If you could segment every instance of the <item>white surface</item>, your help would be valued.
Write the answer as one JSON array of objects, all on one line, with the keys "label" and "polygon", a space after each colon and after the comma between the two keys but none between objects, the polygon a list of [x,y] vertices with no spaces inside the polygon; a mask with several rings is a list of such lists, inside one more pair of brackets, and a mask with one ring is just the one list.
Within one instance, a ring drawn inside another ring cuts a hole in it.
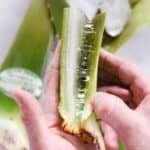
[{"label": "white surface", "polygon": [[122,47],[117,53],[118,55],[126,58],[138,65],[141,69],[142,71],[149,75],[150,75],[150,27],[148,28],[144,28],[146,29],[142,30],[139,32],[132,38],[123,46]]},{"label": "white surface", "polygon": [[0,64],[2,61],[2,59],[7,51],[11,45],[12,41],[14,38],[16,34],[18,28],[22,20],[29,5],[30,0],[0,0]]}]

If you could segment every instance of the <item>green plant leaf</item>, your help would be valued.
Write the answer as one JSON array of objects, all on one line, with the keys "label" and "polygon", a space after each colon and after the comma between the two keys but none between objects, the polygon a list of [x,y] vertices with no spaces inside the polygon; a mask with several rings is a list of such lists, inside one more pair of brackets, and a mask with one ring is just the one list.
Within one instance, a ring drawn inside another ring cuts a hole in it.
[{"label": "green plant leaf", "polygon": [[56,32],[56,34],[57,32],[59,36],[61,35],[61,31],[63,22],[63,9],[68,6],[67,2],[64,0],[48,0],[51,13],[52,17],[51,19],[54,24]]},{"label": "green plant leaf", "polygon": [[102,135],[101,133],[94,114],[93,114],[91,106],[89,101],[94,93],[96,92],[97,82],[97,71],[98,67],[99,53],[101,46],[104,29],[105,19],[105,13],[98,14],[90,21],[86,16],[80,9],[74,7],[64,8],[64,13],[62,33],[61,62],[60,69],[61,67],[60,76],[60,97],[59,110],[60,114],[64,121],[63,124],[64,130],[74,134],[80,134],[84,130],[91,134],[98,141],[100,146],[102,150],[105,150],[105,147]]},{"label": "green plant leaf", "polygon": [[119,143],[119,150],[126,150],[125,146],[121,140]]},{"label": "green plant leaf", "polygon": [[130,39],[134,34],[135,33],[142,28],[143,28],[150,25],[150,15],[148,13],[150,9],[150,1],[148,0],[140,0],[136,1],[132,1],[132,3],[135,2],[137,3],[133,6],[132,11],[131,18],[130,16],[129,21],[123,32],[122,32],[120,36],[114,38],[108,37],[107,38],[106,34],[103,42],[103,46],[108,50],[113,52],[119,48],[122,45]]},{"label": "green plant leaf", "polygon": [[52,40],[53,33],[52,28],[50,22],[50,17],[48,14],[48,10],[44,0],[32,0],[25,16],[16,36],[16,37],[12,43],[12,45],[6,57],[0,67],[0,71],[11,67],[22,67],[27,68],[36,73],[41,76],[41,70],[45,56],[46,55],[49,42]]},{"label": "green plant leaf", "polygon": [[[15,39],[13,40],[11,48],[9,49],[5,59],[4,60],[0,67],[0,71],[5,70],[8,68],[14,68],[18,67],[25,68],[35,73],[40,76],[42,76],[42,71],[43,65],[45,61],[45,58],[49,58],[47,56],[51,46],[50,47],[53,37],[53,32],[50,21],[50,18],[45,0],[31,0],[27,12],[26,12],[21,25],[19,28]],[[4,145],[10,141],[5,139],[3,143],[3,133],[4,135],[7,130],[7,134],[11,136],[10,140],[16,141],[11,145],[9,145],[10,149],[18,150],[23,149],[28,149],[29,147],[28,143],[27,143],[25,131],[20,117],[20,111],[17,105],[12,98],[11,98],[4,94],[4,92],[0,91],[0,136],[1,146],[8,147],[8,144]],[[10,134],[12,133],[12,130],[14,134]],[[10,78],[11,80],[11,76],[10,74]],[[18,146],[19,143],[19,148]]]}]

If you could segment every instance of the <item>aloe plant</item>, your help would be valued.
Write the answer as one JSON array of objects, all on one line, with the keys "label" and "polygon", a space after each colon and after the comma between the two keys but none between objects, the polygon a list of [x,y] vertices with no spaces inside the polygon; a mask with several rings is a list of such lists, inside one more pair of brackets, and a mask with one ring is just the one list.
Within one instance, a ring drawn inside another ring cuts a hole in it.
[{"label": "aloe plant", "polygon": [[[40,81],[42,76],[42,71],[44,62],[47,57],[50,46],[52,42],[53,36],[53,31],[51,25],[48,11],[47,6],[44,0],[31,0],[28,8],[21,25],[19,28],[15,38],[12,43],[12,45],[6,56],[6,57],[0,67],[0,69],[2,72],[0,75],[0,87],[3,89],[0,93],[0,142],[1,140],[0,147],[6,149],[13,150],[29,149],[28,141],[27,141],[23,126],[20,117],[20,112],[18,107],[11,97],[6,95],[2,92],[5,88],[3,87],[11,85],[10,87],[15,84],[18,86],[22,86],[28,82],[23,82],[22,78],[20,79],[17,77],[25,77],[28,79],[34,78]],[[36,90],[36,85],[32,85],[33,91]],[[16,78],[19,79],[20,83],[16,82]],[[19,68],[23,68],[20,71]]]},{"label": "aloe plant", "polygon": [[[137,32],[142,28],[143,28],[150,25],[150,16],[146,13],[148,12],[150,8],[150,4],[149,0],[129,0],[131,7],[131,14],[129,18],[128,22],[123,31],[119,36],[113,37],[106,35],[103,38],[103,44],[102,44],[104,48],[112,52],[114,52],[117,50],[126,42]],[[54,23],[56,26],[56,30],[59,35],[61,35],[62,18],[63,10],[64,7],[69,6],[71,0],[53,0],[49,0],[51,8],[52,8],[51,12],[54,19],[53,18]],[[87,2],[91,2],[92,1],[88,0]],[[59,17],[56,16],[59,14]],[[99,0],[98,0],[96,1],[101,1]],[[79,6],[82,7],[82,6],[83,5]]]},{"label": "aloe plant", "polygon": [[[145,17],[144,17],[148,11],[150,7],[149,2],[148,0],[130,0],[131,14],[129,17],[127,24],[124,28],[123,32],[121,32],[119,36],[113,37],[104,34],[103,41],[103,47],[104,47],[108,50],[114,52],[130,38],[134,35],[135,31],[136,32],[146,25],[149,25],[149,16]],[[70,106],[73,101],[74,96],[72,92],[70,92],[74,90],[71,88],[74,84],[72,80],[73,78],[74,80],[73,74],[75,74],[75,73],[72,69],[72,74],[68,71],[63,68],[69,68],[65,65],[61,65],[62,71],[62,78],[63,82],[61,83],[62,95],[61,94],[62,99],[61,104],[64,110],[62,112],[61,108],[60,111],[62,116],[65,120],[64,126],[67,131],[78,133],[81,129],[80,124],[80,118],[74,119],[76,118],[75,113],[74,107],[72,106],[73,107]],[[51,5],[51,11],[53,18],[54,16],[53,20],[52,20],[56,28],[56,32],[59,34],[62,39],[62,40],[67,38],[68,34],[66,33],[66,36],[62,35],[60,31],[63,24],[63,20],[62,13],[64,7],[70,7],[70,2],[69,0],[65,0],[57,1],[59,0],[52,1],[54,0],[49,0],[49,1]],[[69,98],[63,93],[67,93],[65,92],[71,93],[71,95]],[[125,148],[122,143],[120,146],[120,150],[126,149]],[[68,85],[66,80],[65,80],[68,76],[68,79],[71,78],[71,82],[70,79]],[[62,57],[64,57],[63,59],[67,57],[67,56],[64,51]],[[66,28],[66,32],[70,32],[71,32],[71,30],[67,31],[68,23],[65,28]],[[70,59],[74,59],[73,58],[72,54]],[[74,37],[76,42],[76,38],[74,34]],[[69,49],[70,48],[66,47],[64,48]],[[64,88],[64,86],[68,86],[67,85],[69,86]],[[76,22],[79,26],[79,21],[78,23]],[[57,16],[59,13],[59,17]],[[62,60],[62,64],[64,63]],[[82,7],[82,6],[83,5],[79,6]],[[107,18],[107,13],[106,16]],[[65,45],[67,44],[66,42]],[[72,82],[72,86],[71,85]]]},{"label": "aloe plant", "polygon": [[150,1],[148,0],[131,0],[132,4],[134,4],[132,8],[132,12],[127,25],[124,30],[119,36],[115,38],[110,38],[112,37],[107,38],[107,40],[104,39],[104,41],[103,46],[108,50],[112,52],[116,51],[119,48],[126,42],[137,32],[141,29],[146,27],[150,26],[150,15],[147,14],[150,8]]},{"label": "aloe plant", "polygon": [[[48,0],[50,9],[51,19],[54,25],[55,31],[55,36],[57,33],[62,40],[61,65],[61,101],[59,107],[60,114],[64,120],[64,124],[63,125],[64,129],[75,134],[83,132],[84,130],[90,132],[99,142],[102,149],[105,149],[102,137],[95,119],[95,115],[92,112],[89,103],[90,96],[96,91],[96,83],[98,54],[98,50],[101,46],[101,43],[107,50],[114,51],[118,49],[123,44],[136,32],[141,28],[150,24],[150,17],[146,14],[149,10],[150,6],[149,0],[129,0],[132,10],[127,25],[125,21],[122,26],[124,29],[119,36],[113,37],[111,35],[106,27],[107,34],[103,34],[104,26],[104,14],[96,15],[98,11],[96,7],[92,7],[96,10],[91,12],[85,6],[84,3],[78,4],[79,1],[69,0]],[[38,76],[42,77],[46,62],[49,50],[53,42],[53,31],[51,25],[50,18],[46,4],[47,1],[41,0],[31,0],[30,7],[29,7],[22,23],[7,55],[0,67],[0,71],[4,71],[0,75],[0,83],[6,85],[5,83],[9,82],[16,86],[18,83],[17,79],[18,75],[28,78],[30,73],[33,78],[39,79]],[[13,146],[13,149],[28,148],[24,130],[21,122],[19,110],[16,104],[7,96],[2,92],[0,92],[0,131],[1,135],[5,135],[6,129],[9,129],[9,133],[18,133],[15,138],[14,134],[12,137],[16,142],[11,145],[0,136],[3,142],[1,146],[8,148],[8,149]],[[85,54],[89,47],[85,48],[86,45],[92,46],[94,53],[90,53],[87,62],[81,61],[84,57],[79,49]],[[100,0],[86,0],[81,1],[86,3],[91,8],[91,4],[94,2],[100,3]],[[70,8],[75,5],[79,7],[82,11],[75,12],[73,17],[69,15],[72,14],[74,9]],[[89,37],[89,32],[86,36],[85,32],[92,28],[92,31],[97,33]],[[17,71],[18,67],[24,68],[32,71],[33,73],[23,70]],[[81,70],[82,64],[87,65],[88,71],[84,70]],[[87,22],[91,19],[87,17],[96,16],[91,22]],[[10,74],[15,76],[12,81],[9,77]],[[25,88],[23,84],[29,84],[29,82],[24,82],[20,87]],[[63,11],[65,7],[65,16],[63,20]],[[15,70],[5,70],[14,67],[15,67]],[[27,90],[32,90],[29,85]],[[84,94],[86,89],[89,94]],[[7,89],[3,90],[8,92],[9,86]],[[61,33],[62,26],[64,31]],[[75,30],[71,30],[73,26]],[[106,17],[108,15],[106,10]],[[103,41],[101,40],[103,35]],[[80,86],[85,88],[79,88]]]},{"label": "aloe plant", "polygon": [[104,142],[98,125],[95,117],[92,111],[89,100],[90,100],[92,95],[96,92],[97,78],[97,73],[99,53],[100,48],[104,30],[105,15],[103,14],[96,15],[92,21],[88,20],[84,13],[80,9],[69,7],[64,10],[63,28],[62,35],[61,61],[61,83],[60,81],[61,88],[61,92],[59,110],[61,115],[64,120],[63,125],[64,130],[74,134],[79,134],[83,132],[83,130],[89,132],[99,143],[102,150],[106,149],[105,148]]},{"label": "aloe plant", "polygon": [[41,75],[41,70],[38,68],[42,68],[43,62],[43,60],[45,56],[48,45],[48,43],[52,41],[52,36],[51,36],[53,31],[52,30],[50,23],[50,19],[48,13],[47,7],[44,0],[40,0],[36,1],[37,0],[31,0],[30,5],[25,16],[16,36],[16,37],[12,43],[12,45],[6,56],[6,57],[0,67],[1,70],[11,67],[23,67],[27,68],[40,75]]}]

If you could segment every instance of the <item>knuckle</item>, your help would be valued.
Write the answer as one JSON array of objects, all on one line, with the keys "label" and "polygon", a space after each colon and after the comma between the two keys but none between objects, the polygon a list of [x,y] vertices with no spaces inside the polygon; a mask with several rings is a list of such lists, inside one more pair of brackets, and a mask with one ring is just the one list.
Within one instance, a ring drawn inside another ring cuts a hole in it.
[{"label": "knuckle", "polygon": [[27,115],[23,114],[22,117],[22,121],[24,122],[25,126],[30,126],[32,122],[31,121],[30,117]]}]

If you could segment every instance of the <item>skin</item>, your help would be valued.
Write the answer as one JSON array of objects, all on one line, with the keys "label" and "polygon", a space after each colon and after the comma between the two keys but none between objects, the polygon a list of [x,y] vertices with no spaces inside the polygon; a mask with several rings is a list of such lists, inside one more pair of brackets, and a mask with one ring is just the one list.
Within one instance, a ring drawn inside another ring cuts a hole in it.
[{"label": "skin", "polygon": [[[124,60],[103,51],[100,57],[99,80],[100,82],[98,91],[93,97],[91,102],[93,109],[99,117],[101,116],[100,124],[104,133],[104,137],[107,149],[108,150],[118,150],[118,140],[117,136],[123,140],[128,150],[145,150],[150,149],[149,142],[150,144],[150,135],[149,131],[150,117],[149,115],[150,111],[150,87],[147,79],[143,75],[136,67]],[[48,67],[45,79],[45,89],[43,97],[40,103],[31,95],[29,93],[19,89],[14,89],[11,94],[15,97],[16,101],[20,107],[22,114],[22,119],[26,128],[29,139],[30,146],[31,150],[53,150],[51,149],[60,150],[92,150],[96,149],[94,144],[89,144],[85,143],[78,137],[65,132],[63,130],[61,127],[61,123],[62,121],[58,113],[57,109],[59,98],[59,47],[58,45],[52,64]]]},{"label": "skin", "polygon": [[[94,110],[98,116],[101,116],[101,118],[105,123],[103,124],[109,127],[107,128],[113,128],[117,134],[123,141],[125,143],[127,150],[146,150],[150,149],[150,134],[149,130],[150,118],[150,86],[149,79],[142,74],[135,65],[132,64],[127,61],[110,54],[104,51],[101,56],[101,64],[99,69],[101,73],[99,77],[99,81],[101,81],[101,85],[98,92],[94,96],[92,100],[92,105]],[[116,138],[112,140],[117,140],[117,138]],[[108,136],[108,131],[106,135]]]},{"label": "skin", "polygon": [[54,58],[50,66],[48,67],[45,78],[45,87],[44,94],[40,103],[30,94],[27,92],[20,89],[15,89],[12,91],[12,95],[13,95],[21,110],[22,114],[22,119],[26,129],[29,140],[30,148],[32,150],[92,150],[96,150],[96,146],[97,145],[84,143],[79,137],[70,134],[63,131],[61,127],[62,121],[58,113],[57,106],[58,106],[59,96],[59,45],[55,53]]}]

